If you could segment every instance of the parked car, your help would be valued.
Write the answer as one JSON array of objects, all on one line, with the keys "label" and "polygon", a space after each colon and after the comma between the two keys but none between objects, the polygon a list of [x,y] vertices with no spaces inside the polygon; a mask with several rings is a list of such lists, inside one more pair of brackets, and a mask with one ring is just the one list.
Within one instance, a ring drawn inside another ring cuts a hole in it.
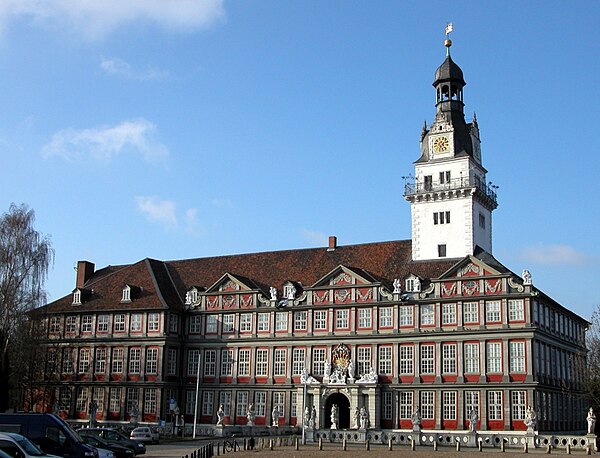
[{"label": "parked car", "polygon": [[111,443],[97,436],[93,435],[87,435],[83,434],[81,436],[85,443],[92,446],[97,448],[101,448],[109,450],[115,455],[115,458],[134,458],[134,453],[131,449],[119,444],[115,443]]},{"label": "parked car", "polygon": [[151,427],[143,426],[141,427],[137,427],[133,429],[130,435],[130,439],[135,440],[141,442],[159,443],[160,436],[158,432],[154,431]]},{"label": "parked car", "polygon": [[13,458],[58,458],[54,455],[47,455],[28,439],[20,434],[6,432],[4,433],[0,433],[0,449],[9,455]]},{"label": "parked car", "polygon": [[86,435],[92,435],[101,438],[110,443],[115,443],[128,448],[133,451],[135,455],[146,453],[146,448],[144,444],[140,442],[132,440],[128,437],[117,430],[112,428],[84,428],[78,431],[81,436]]},{"label": "parked car", "polygon": [[98,458],[98,453],[94,448],[84,444],[80,436],[65,422],[59,417],[53,414],[45,413],[0,413],[0,431],[17,433],[27,437],[40,448],[43,452],[60,456],[67,458]]}]

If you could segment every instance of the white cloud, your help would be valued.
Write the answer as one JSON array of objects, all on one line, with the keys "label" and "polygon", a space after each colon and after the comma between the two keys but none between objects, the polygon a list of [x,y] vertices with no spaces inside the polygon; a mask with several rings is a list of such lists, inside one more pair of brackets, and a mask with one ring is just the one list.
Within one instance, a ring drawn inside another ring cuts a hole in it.
[{"label": "white cloud", "polygon": [[303,238],[308,241],[308,243],[319,246],[328,246],[328,236],[321,232],[306,229],[302,229],[301,232]]},{"label": "white cloud", "polygon": [[130,64],[121,59],[105,59],[101,62],[100,66],[103,71],[110,75],[123,77],[128,79],[143,80],[153,80],[162,79],[169,75],[166,71],[152,69],[143,71],[139,71],[132,68]]},{"label": "white cloud", "polygon": [[137,196],[135,199],[137,206],[137,210],[148,218],[150,221],[162,223],[168,226],[174,227],[177,226],[176,207],[175,202],[167,200],[162,200],[154,196]]},{"label": "white cloud", "polygon": [[207,27],[219,20],[223,19],[225,15],[223,0],[0,0],[0,31],[10,19],[21,17],[32,19],[37,23],[41,23],[58,28],[65,24],[88,39],[99,39],[119,27],[136,22],[153,23],[166,30],[189,31]]},{"label": "white cloud", "polygon": [[521,253],[521,257],[524,261],[537,264],[550,265],[581,265],[588,261],[588,256],[584,253],[577,251],[574,247],[567,245],[538,245],[524,248]]},{"label": "white cloud", "polygon": [[79,130],[69,128],[55,133],[50,142],[43,147],[41,152],[43,157],[58,156],[71,161],[81,159],[87,156],[106,161],[125,153],[141,154],[146,161],[155,161],[169,155],[168,149],[156,139],[156,125],[144,119],[126,120],[115,126],[103,127]]}]

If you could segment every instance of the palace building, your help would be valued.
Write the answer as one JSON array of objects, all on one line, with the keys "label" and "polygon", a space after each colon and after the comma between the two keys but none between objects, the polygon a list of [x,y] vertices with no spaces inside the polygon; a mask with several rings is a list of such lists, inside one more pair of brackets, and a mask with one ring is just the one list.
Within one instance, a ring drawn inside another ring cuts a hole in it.
[{"label": "palace building", "polygon": [[372,429],[412,429],[411,417],[418,407],[424,429],[467,430],[471,413],[477,412],[480,430],[522,430],[529,405],[536,411],[540,431],[584,431],[587,404],[582,391],[587,321],[536,288],[528,271],[516,274],[492,255],[492,213],[497,207],[496,191],[487,182],[476,118],[467,123],[464,113],[465,82],[461,68],[451,59],[449,39],[446,58],[435,73],[435,118],[423,127],[413,178],[407,180],[404,195],[411,206],[412,239],[343,246],[333,235],[326,247],[169,261],[145,259],[133,264],[98,268],[88,261],[79,261],[74,292],[37,310],[47,333],[47,358],[41,389],[45,396],[28,402],[31,410],[57,410],[64,419],[88,419],[90,402],[96,401],[96,420],[108,422],[129,421],[133,412],[139,422],[170,421],[175,405],[188,424],[193,422],[197,398],[199,424],[214,425],[222,404],[225,425],[246,425],[251,409],[254,425],[271,425],[277,407],[276,424],[290,426],[302,424],[305,410],[314,411],[317,428],[331,428],[331,407],[337,406],[336,428],[355,428],[355,411],[363,408]]}]

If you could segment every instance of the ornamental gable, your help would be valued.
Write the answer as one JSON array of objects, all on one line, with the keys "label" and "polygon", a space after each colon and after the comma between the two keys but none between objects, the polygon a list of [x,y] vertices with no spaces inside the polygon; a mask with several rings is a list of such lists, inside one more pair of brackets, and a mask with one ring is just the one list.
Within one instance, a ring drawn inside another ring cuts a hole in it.
[{"label": "ornamental gable", "polygon": [[501,273],[481,260],[473,256],[468,256],[458,263],[440,277],[441,280],[457,278],[465,280],[471,277],[483,277],[500,275]]},{"label": "ornamental gable", "polygon": [[349,268],[343,265],[339,265],[315,283],[312,287],[321,287],[325,286],[340,287],[359,285],[365,285],[377,282],[377,280],[365,271]]}]

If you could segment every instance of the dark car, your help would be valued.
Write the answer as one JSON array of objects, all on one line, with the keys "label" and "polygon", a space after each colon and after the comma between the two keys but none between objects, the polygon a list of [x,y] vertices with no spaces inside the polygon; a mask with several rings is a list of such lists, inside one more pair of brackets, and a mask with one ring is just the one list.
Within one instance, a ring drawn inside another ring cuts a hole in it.
[{"label": "dark car", "polygon": [[106,449],[114,453],[116,458],[133,458],[135,454],[133,450],[125,446],[114,443],[109,442],[97,436],[89,434],[90,435],[82,434],[81,436],[84,442],[89,445],[98,448]]},{"label": "dark car", "polygon": [[78,431],[79,435],[90,435],[99,437],[109,443],[112,443],[126,447],[133,451],[135,455],[146,453],[146,446],[142,443],[132,440],[128,437],[115,429],[109,428],[84,428],[79,430]]}]

